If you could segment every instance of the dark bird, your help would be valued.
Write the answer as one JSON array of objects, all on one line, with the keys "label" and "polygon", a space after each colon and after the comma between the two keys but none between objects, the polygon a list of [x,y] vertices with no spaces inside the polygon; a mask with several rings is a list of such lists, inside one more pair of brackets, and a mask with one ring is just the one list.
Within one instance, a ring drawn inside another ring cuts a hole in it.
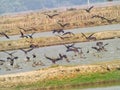
[{"label": "dark bird", "polygon": [[15,58],[16,59],[18,59],[18,57],[7,57],[7,60],[10,60],[10,65],[13,66]]},{"label": "dark bird", "polygon": [[27,36],[32,39],[34,34],[36,33],[34,31],[32,34],[28,34]]},{"label": "dark bird", "polygon": [[24,34],[20,29],[20,34],[21,36],[19,37],[24,38],[24,37],[29,38],[27,37],[29,36],[25,35]]},{"label": "dark bird", "polygon": [[10,38],[6,33],[2,32],[0,32],[0,34],[4,36],[8,39],[10,39]]},{"label": "dark bird", "polygon": [[101,50],[100,48],[96,47],[92,47],[92,49],[94,49],[98,52],[102,51]]},{"label": "dark bird", "polygon": [[65,40],[63,39],[68,39],[70,37],[64,37],[59,35],[55,35],[62,39]]},{"label": "dark bird", "polygon": [[103,45],[103,42],[98,42],[97,41],[96,46],[100,46],[99,47]]},{"label": "dark bird", "polygon": [[30,57],[28,56],[26,56],[27,61],[26,59],[27,62],[30,61]]},{"label": "dark bird", "polygon": [[63,23],[57,22],[63,29],[64,27],[70,25],[69,23],[61,24]]},{"label": "dark bird", "polygon": [[59,34],[60,33],[64,33],[64,30],[63,29],[60,29],[56,30],[52,30],[54,34],[55,33],[57,32]]},{"label": "dark bird", "polygon": [[16,53],[16,51],[12,52],[2,51],[5,53],[11,56],[13,56],[14,53]]},{"label": "dark bird", "polygon": [[50,62],[51,60],[53,64],[54,62],[54,64],[58,61],[63,59],[63,57],[59,55],[59,57],[55,58],[47,57],[49,56],[44,55],[45,57],[46,58],[50,60]]},{"label": "dark bird", "polygon": [[118,22],[117,19],[106,19],[108,23],[117,22]]},{"label": "dark bird", "polygon": [[28,29],[23,29],[25,28],[18,27],[18,28],[23,30],[25,32],[35,30],[33,31],[37,31],[37,29],[33,27],[32,27]]},{"label": "dark bird", "polygon": [[72,35],[74,36],[75,34],[72,32],[66,32],[62,35],[64,36],[65,35],[69,35],[67,34]]},{"label": "dark bird", "polygon": [[102,16],[98,15],[93,15],[92,18],[100,18],[102,20],[106,20],[106,18]]},{"label": "dark bird", "polygon": [[64,46],[68,49],[69,49],[73,47],[74,47],[75,43],[71,44],[68,45],[64,44]]},{"label": "dark bird", "polygon": [[36,55],[34,54],[32,54],[33,58],[36,58]]},{"label": "dark bird", "polygon": [[0,65],[3,65],[5,62],[5,60],[0,60]]},{"label": "dark bird", "polygon": [[117,19],[108,19],[102,16],[98,15],[94,15],[94,16],[91,17],[94,18],[100,18],[101,20],[105,20],[109,23],[116,22],[118,22]]},{"label": "dark bird", "polygon": [[[73,51],[75,54],[76,57],[77,53],[79,54],[79,48],[70,48],[65,51],[68,52]],[[80,47],[80,49],[81,49],[81,48]]]},{"label": "dark bird", "polygon": [[39,46],[40,45],[32,44],[28,47],[33,48],[38,48]]},{"label": "dark bird", "polygon": [[51,15],[47,14],[43,14],[46,15],[51,19],[56,16],[60,14],[55,14]]},{"label": "dark bird", "polygon": [[62,59],[65,58],[67,62],[70,62],[67,56],[68,55],[62,54],[64,55],[59,54],[59,55]]},{"label": "dark bird", "polygon": [[103,42],[98,42],[95,44],[99,47],[91,47],[94,49],[98,51],[99,52],[103,51],[107,51],[105,48],[106,44],[107,45],[109,44],[107,43],[103,45]]},{"label": "dark bird", "polygon": [[31,51],[34,49],[32,48],[25,50],[21,48],[19,49],[24,52],[26,54]]},{"label": "dark bird", "polygon": [[90,52],[88,48],[87,53],[89,53]]},{"label": "dark bird", "polygon": [[95,33],[90,34],[92,35],[87,36],[83,33],[81,33],[88,41],[92,40],[96,40],[96,37],[93,37],[93,36]]},{"label": "dark bird", "polygon": [[94,6],[92,6],[86,9],[84,10],[89,13],[90,13],[90,12]]}]

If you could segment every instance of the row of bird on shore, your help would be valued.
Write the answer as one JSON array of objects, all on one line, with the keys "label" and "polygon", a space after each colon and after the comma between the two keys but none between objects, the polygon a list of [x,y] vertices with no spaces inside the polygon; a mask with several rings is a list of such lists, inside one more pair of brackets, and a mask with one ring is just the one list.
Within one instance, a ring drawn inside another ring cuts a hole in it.
[{"label": "row of bird on shore", "polygon": [[[72,34],[72,36],[76,35],[72,32],[64,31],[65,26],[67,26],[70,24],[68,23],[63,24],[59,22],[57,22],[62,28],[63,29],[53,30],[52,31],[53,34],[58,33],[58,35],[55,35],[61,38],[62,39],[66,38],[70,38],[71,37]],[[74,52],[75,54],[75,56],[80,55],[80,58],[85,58],[83,51],[81,47],[77,47],[76,48],[75,43],[71,43],[73,44],[67,44],[63,45],[66,47],[66,52]],[[29,38],[33,39],[33,36],[37,30],[36,28],[32,27],[28,29],[25,29],[21,27],[17,27],[20,29],[20,38]],[[19,50],[23,51],[25,55],[27,60],[25,61],[30,61],[31,58],[34,59],[37,57],[35,53],[32,54],[32,57],[29,57],[28,54],[30,52],[33,50],[38,48],[38,45],[35,45],[31,43],[30,47],[28,49],[24,49],[20,48]],[[70,60],[69,60],[67,55],[65,54],[63,54],[59,53],[58,57],[54,57],[46,56],[48,55],[44,54],[44,57],[49,60],[54,64],[58,61],[60,60],[64,60],[64,59],[68,62],[70,62]],[[97,51],[97,52],[101,52],[106,51],[108,50],[104,47],[110,44],[106,43],[105,45],[103,42],[97,42],[95,47],[90,47],[93,49]],[[6,61],[10,61],[10,65],[13,66],[14,66],[14,61],[20,57],[12,55],[17,52],[12,52],[2,51],[5,53],[9,55],[6,59],[8,60]],[[102,16],[97,15],[93,15],[95,16],[92,16],[92,18],[101,18],[101,20],[106,20],[110,23],[115,22],[113,21],[117,22],[117,20],[116,19],[112,19],[110,20]],[[89,41],[93,40],[91,41],[97,40],[96,37],[92,36],[96,33],[93,33],[88,36],[83,33],[80,33]],[[7,39],[11,39],[10,38],[6,33],[2,32],[0,32],[0,35],[2,35],[6,37]],[[34,61],[34,63],[33,61],[34,65],[45,65],[44,63],[40,61],[41,62],[38,62]],[[48,14],[44,14],[46,15],[50,18],[52,19],[55,16],[60,14],[48,15],[50,14]],[[89,7],[91,8],[86,9],[85,8],[86,12],[90,13],[90,12],[94,6]],[[0,65],[4,65],[5,61],[6,60],[0,60]],[[35,31],[31,34],[24,34],[24,32],[28,32],[29,31]],[[70,37],[62,37],[67,34],[71,35],[70,36]],[[88,51],[85,53],[89,53],[89,49]],[[62,36],[61,34],[62,32]]]}]

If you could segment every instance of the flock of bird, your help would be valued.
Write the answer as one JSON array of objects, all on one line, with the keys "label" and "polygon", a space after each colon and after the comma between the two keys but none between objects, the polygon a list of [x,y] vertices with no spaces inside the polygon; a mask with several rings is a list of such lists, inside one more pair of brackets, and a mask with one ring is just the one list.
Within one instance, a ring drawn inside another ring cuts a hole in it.
[{"label": "flock of bird", "polygon": [[[72,32],[70,32],[64,31],[64,28],[69,25],[70,25],[69,23],[65,23],[65,24],[58,22],[56,23],[59,24],[62,28],[63,29],[52,30],[52,33],[59,37],[62,39],[69,38],[72,36],[74,36],[76,35]],[[80,58],[85,58],[85,55],[81,47],[77,47],[76,48],[75,43],[71,43],[73,44],[64,44],[64,45],[66,49],[66,53],[69,52],[73,52],[75,53],[75,57],[76,56],[80,55]],[[25,28],[18,27],[20,30],[20,38],[28,38],[33,39],[33,36],[37,30],[36,28],[32,27],[28,29],[23,29]],[[20,48],[19,50],[23,51],[26,57],[26,60],[27,62],[31,60],[31,58],[34,59],[37,57],[35,53],[32,54],[32,57],[30,57],[29,58],[28,53],[37,48],[38,48],[38,45],[35,45],[31,43],[31,46],[30,44],[29,49],[24,49]],[[44,53],[44,57],[49,60],[54,64],[58,61],[65,59],[68,63],[69,62],[71,61],[69,60],[67,55],[65,54],[58,53],[60,54],[57,54],[60,56],[56,57],[52,57],[48,56],[45,54]],[[98,52],[103,52],[108,50],[104,47],[110,44],[106,43],[105,45],[103,42],[99,41],[100,42],[96,42],[96,46],[90,48],[96,50]],[[14,66],[14,61],[20,57],[16,56],[13,56],[15,55],[13,54],[17,52],[12,52],[11,53],[6,51],[2,51],[5,53],[9,55],[6,59],[7,59],[8,62],[9,60],[10,65],[13,66]],[[102,16],[98,15],[95,15],[90,18],[100,18],[101,20],[105,20],[109,23],[116,22],[118,21],[115,19],[108,19]],[[82,36],[86,38],[86,40],[91,41],[91,40],[93,41],[97,40],[96,37],[92,36],[96,33],[92,33],[92,34],[88,36],[83,33],[80,34],[84,35]],[[50,15],[45,13],[44,15],[45,15],[52,19],[56,16],[60,15],[58,14]],[[4,32],[0,32],[0,35],[4,36],[8,39],[10,39],[10,37]],[[34,61],[34,63],[33,61],[34,65],[45,65],[42,61],[38,62]],[[84,10],[88,13],[90,13],[93,8],[94,8],[94,6],[91,6],[91,7]],[[4,65],[5,61],[6,60],[0,60],[0,65]],[[28,32],[29,31],[35,31],[31,34],[24,34],[24,32]],[[89,49],[88,49],[86,53],[89,53],[90,52]],[[68,37],[63,37],[67,35],[68,35],[70,36]],[[56,34],[57,32],[57,35]]]}]

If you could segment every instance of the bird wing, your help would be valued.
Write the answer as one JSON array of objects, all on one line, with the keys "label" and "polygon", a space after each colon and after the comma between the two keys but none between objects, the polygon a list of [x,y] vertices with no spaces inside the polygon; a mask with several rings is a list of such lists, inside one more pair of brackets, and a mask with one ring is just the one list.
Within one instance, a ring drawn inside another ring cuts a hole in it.
[{"label": "bird wing", "polygon": [[108,45],[110,43],[106,43],[104,46]]},{"label": "bird wing", "polygon": [[36,33],[34,32],[30,35],[32,36]]},{"label": "bird wing", "polygon": [[58,15],[60,14],[55,14],[53,15],[51,16],[53,17]]},{"label": "bird wing", "polygon": [[50,60],[54,60],[53,59],[45,55],[44,54],[45,58],[46,58]]},{"label": "bird wing", "polygon": [[24,36],[23,32],[20,30],[21,37],[22,36]]},{"label": "bird wing", "polygon": [[64,27],[60,22],[56,22],[62,27]]},{"label": "bird wing", "polygon": [[81,33],[87,40],[88,38],[84,33]]},{"label": "bird wing", "polygon": [[20,48],[21,51],[26,52],[24,49]]},{"label": "bird wing", "polygon": [[58,31],[60,34],[60,32],[64,33],[64,30],[63,29],[59,29]]},{"label": "bird wing", "polygon": [[92,49],[98,50],[98,48],[96,47],[92,47]]},{"label": "bird wing", "polygon": [[44,14],[46,15],[50,18],[52,18],[52,16],[48,14]]},{"label": "bird wing", "polygon": [[88,10],[90,11],[94,6],[91,6]]},{"label": "bird wing", "polygon": [[63,34],[63,36],[67,34],[70,34],[75,35],[75,34],[71,32],[67,32]]},{"label": "bird wing", "polygon": [[70,24],[68,23],[64,24],[63,25],[64,28],[66,26]]},{"label": "bird wing", "polygon": [[9,39],[9,36],[3,32],[3,35],[7,38]]},{"label": "bird wing", "polygon": [[89,36],[88,38],[92,37],[95,33],[93,33],[90,35]]},{"label": "bird wing", "polygon": [[31,48],[26,51],[29,52],[33,50],[33,48]]},{"label": "bird wing", "polygon": [[55,35],[61,38],[62,39],[64,39],[64,37],[57,35]]}]

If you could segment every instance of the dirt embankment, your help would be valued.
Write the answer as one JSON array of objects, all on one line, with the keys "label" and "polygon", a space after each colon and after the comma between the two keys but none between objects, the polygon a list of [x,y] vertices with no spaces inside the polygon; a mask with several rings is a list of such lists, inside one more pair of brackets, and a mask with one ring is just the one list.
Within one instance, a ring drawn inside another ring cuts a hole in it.
[{"label": "dirt embankment", "polygon": [[[68,9],[65,11],[61,11],[57,10],[41,12],[35,12],[24,14],[19,15],[1,16],[0,19],[0,32],[6,32],[8,35],[19,34],[19,30],[23,30],[18,28],[19,27],[26,29],[31,29],[32,26],[38,30],[33,31],[35,30],[25,32],[25,33],[38,32],[50,31],[56,29],[58,29],[63,28],[56,22],[61,22],[63,24],[68,23],[70,24],[66,26],[62,29],[69,29],[82,27],[95,26],[111,24],[116,23],[120,23],[120,6],[118,5],[114,6],[100,7],[95,7],[90,11],[92,12],[88,13],[83,9]],[[98,15],[103,16],[108,19],[110,20],[115,19],[117,20],[117,22],[115,21],[108,23],[107,20],[102,20],[99,18],[90,18],[95,15]],[[46,13],[52,15],[56,13],[60,14],[56,16],[51,19],[43,13]]]},{"label": "dirt embankment", "polygon": [[[80,32],[79,34],[75,34],[75,36],[67,35],[63,37],[65,39],[61,39],[61,38],[56,36],[50,37],[44,37],[29,39],[24,39],[12,41],[6,41],[0,42],[0,50],[12,50],[22,48],[29,48],[31,44],[36,45],[39,47],[49,46],[53,45],[57,45],[71,43],[83,42],[90,41],[88,40],[84,37],[83,36]],[[111,39],[117,37],[119,38],[120,36],[120,31],[104,31],[102,32],[98,32],[94,34],[94,38],[95,36],[97,40]],[[92,33],[86,33],[85,32],[86,36],[88,36]],[[93,41],[92,39],[91,41]],[[67,37],[69,38],[66,38]]]},{"label": "dirt embankment", "polygon": [[98,72],[103,73],[115,70],[118,69],[116,70],[120,70],[120,62],[119,60],[117,61],[110,62],[104,63],[102,63],[94,65],[87,65],[71,66],[60,66],[52,68],[43,69],[35,71],[28,72],[22,73],[13,74],[5,75],[1,75],[0,78],[0,87],[9,87],[25,84],[25,85],[39,81],[51,80],[58,79],[70,78],[74,77],[78,75],[82,75],[86,74],[86,75],[91,73],[95,73]]}]

